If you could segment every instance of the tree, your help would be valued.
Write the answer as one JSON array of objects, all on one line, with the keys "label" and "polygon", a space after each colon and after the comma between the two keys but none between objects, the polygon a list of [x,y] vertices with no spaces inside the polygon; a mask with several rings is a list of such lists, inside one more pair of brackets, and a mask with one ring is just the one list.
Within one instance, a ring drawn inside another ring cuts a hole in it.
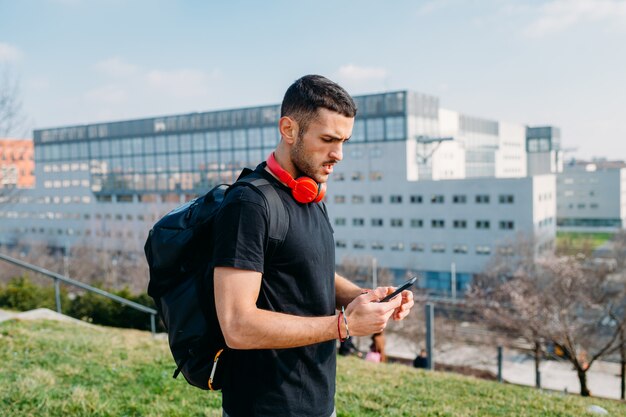
[{"label": "tree", "polygon": [[483,302],[483,317],[493,328],[506,330],[526,339],[534,346],[537,371],[541,354],[546,342],[556,343],[564,349],[566,358],[570,361],[576,371],[580,384],[581,395],[589,397],[590,391],[587,385],[587,372],[595,361],[615,350],[619,343],[619,336],[624,324],[610,325],[610,317],[615,314],[617,302],[623,300],[623,293],[608,281],[609,271],[604,263],[595,262],[583,256],[557,256],[548,254],[534,261],[528,258],[516,256],[517,262],[512,262],[508,269],[496,264],[496,268],[488,271],[476,282],[470,293],[472,300]]},{"label": "tree", "polygon": [[467,294],[468,303],[473,306],[488,326],[499,333],[509,335],[508,340],[520,339],[531,348],[535,364],[536,386],[540,387],[540,369],[541,360],[545,353],[545,345],[543,335],[544,319],[541,314],[542,306],[542,291],[547,285],[535,262],[535,239],[518,236],[515,242],[498,247],[483,273],[476,277]]},{"label": "tree", "polygon": [[19,82],[12,74],[9,68],[0,66],[0,138],[4,137],[8,137],[12,135],[25,136],[26,131],[25,126],[25,118],[22,113],[22,105],[19,96]]}]

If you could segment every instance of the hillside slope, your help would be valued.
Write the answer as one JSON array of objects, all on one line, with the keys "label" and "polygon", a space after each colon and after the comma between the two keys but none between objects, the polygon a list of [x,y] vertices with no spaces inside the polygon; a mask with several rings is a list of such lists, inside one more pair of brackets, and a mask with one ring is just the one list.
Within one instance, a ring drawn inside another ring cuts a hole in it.
[{"label": "hillside slope", "polygon": [[[171,377],[174,367],[165,341],[153,338],[145,332],[82,325],[41,320],[35,321],[8,320],[0,324],[0,413],[4,417],[53,416],[221,416],[221,398],[219,394],[201,391]],[[586,411],[590,405],[598,405],[608,410],[610,416],[626,416],[626,405],[620,402],[543,392],[534,389],[500,384],[445,373],[418,371],[406,366],[373,364],[356,359],[339,357],[338,365],[337,404],[338,416],[571,416],[595,415]]]}]

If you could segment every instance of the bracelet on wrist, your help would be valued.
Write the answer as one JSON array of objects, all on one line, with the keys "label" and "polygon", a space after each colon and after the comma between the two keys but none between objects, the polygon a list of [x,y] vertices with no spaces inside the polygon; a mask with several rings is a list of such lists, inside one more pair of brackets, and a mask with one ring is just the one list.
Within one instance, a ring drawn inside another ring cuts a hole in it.
[{"label": "bracelet on wrist", "polygon": [[341,337],[341,329],[340,329],[342,312],[341,311],[338,315],[337,324],[338,337],[340,341],[341,342],[343,343],[346,339]]},{"label": "bracelet on wrist", "polygon": [[344,323],[346,330],[346,338],[344,339],[349,339],[350,337],[350,336],[347,317],[345,313],[345,309],[343,305],[342,307],[342,311],[341,311],[343,318]]}]

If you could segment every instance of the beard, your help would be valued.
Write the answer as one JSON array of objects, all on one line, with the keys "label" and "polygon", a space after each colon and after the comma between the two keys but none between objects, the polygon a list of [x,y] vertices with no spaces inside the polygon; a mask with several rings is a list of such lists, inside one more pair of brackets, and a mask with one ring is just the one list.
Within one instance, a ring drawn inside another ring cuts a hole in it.
[{"label": "beard", "polygon": [[298,177],[302,176],[306,176],[311,178],[318,183],[326,182],[327,178],[318,173],[319,167],[314,165],[314,164],[305,154],[303,137],[299,134],[298,139],[291,149],[290,153],[290,157],[297,171]]}]

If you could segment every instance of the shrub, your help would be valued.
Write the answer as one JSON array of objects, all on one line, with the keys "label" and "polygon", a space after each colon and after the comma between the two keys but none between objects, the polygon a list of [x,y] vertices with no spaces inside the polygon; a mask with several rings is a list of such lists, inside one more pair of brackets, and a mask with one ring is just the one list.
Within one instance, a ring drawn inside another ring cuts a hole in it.
[{"label": "shrub", "polygon": [[[61,298],[62,312],[68,315],[91,323],[108,326],[146,330],[150,330],[150,316],[145,313],[98,294],[86,291],[69,298],[66,287],[61,285]],[[39,286],[35,284],[26,276],[20,276],[10,280],[6,286],[0,286],[0,306],[15,310],[22,311],[45,307],[56,311],[54,286]],[[107,291],[121,297],[149,307],[154,308],[153,300],[146,293],[137,295],[131,294],[128,288],[115,291],[107,290]],[[157,320],[157,331],[164,331],[160,320]]]},{"label": "shrub", "polygon": [[[40,286],[33,283],[26,274],[22,276],[15,277],[10,280],[6,286],[0,286],[0,306],[19,311],[24,311],[39,308],[48,308],[56,311],[55,291],[53,285],[47,286]],[[68,300],[67,291],[61,286],[61,303],[62,307],[66,305]]]}]

